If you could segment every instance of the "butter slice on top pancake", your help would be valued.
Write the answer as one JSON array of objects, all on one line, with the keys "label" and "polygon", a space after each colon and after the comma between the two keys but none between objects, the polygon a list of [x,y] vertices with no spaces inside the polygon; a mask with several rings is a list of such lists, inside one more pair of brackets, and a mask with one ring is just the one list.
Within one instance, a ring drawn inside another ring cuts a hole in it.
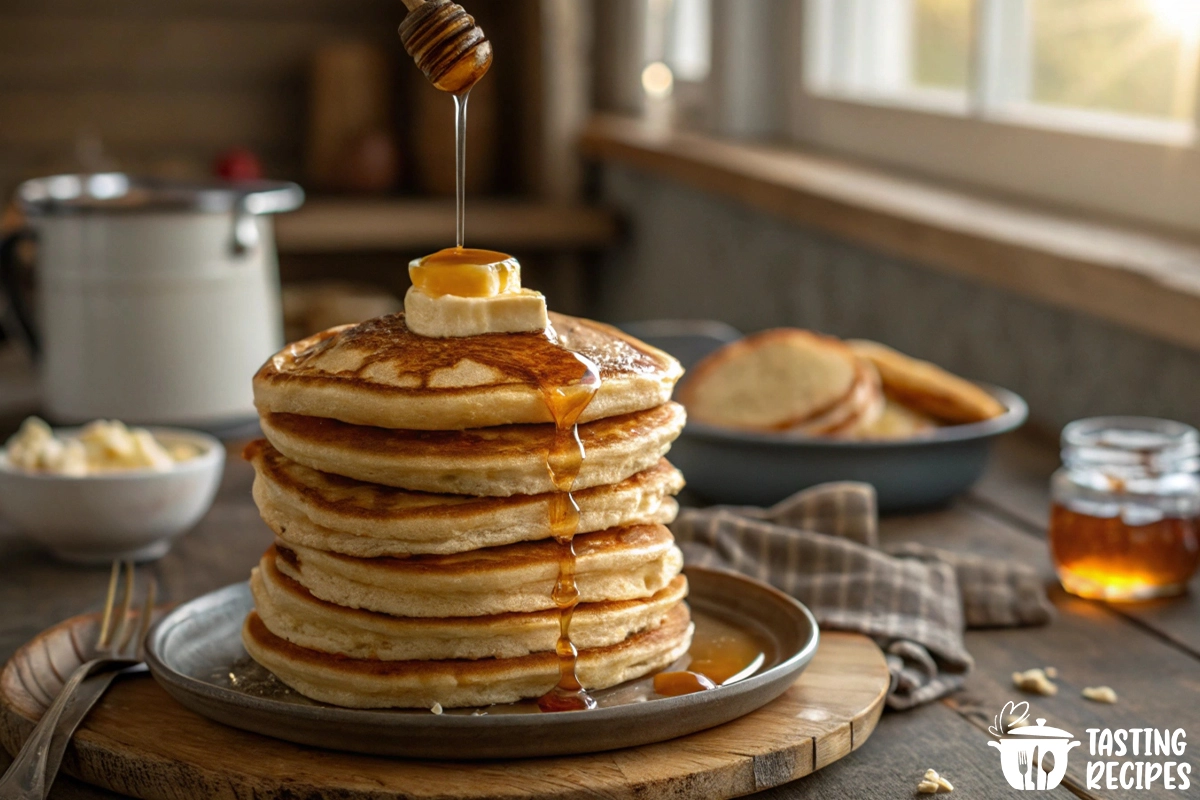
[{"label": "butter slice on top pancake", "polygon": [[[267,550],[250,580],[258,614],[272,633],[298,646],[353,658],[375,658],[383,660],[510,658],[554,650],[559,634],[558,610],[467,617],[433,618],[402,617],[339,606],[316,598],[300,584],[277,569],[275,547]],[[642,599],[580,604],[573,614],[571,629],[572,641],[578,648],[587,649],[617,644],[633,634],[658,627],[672,608],[683,600],[687,590],[686,578],[681,574],[652,596]]]},{"label": "butter slice on top pancake", "polygon": [[[555,436],[554,424],[522,424],[460,430],[398,430],[349,424],[333,419],[285,413],[265,413],[260,420],[265,437],[287,458],[316,470],[379,484],[424,492],[494,496],[543,494],[556,491],[545,460]],[[596,420],[578,426],[578,435],[586,454],[574,484],[576,490],[619,482],[658,463],[683,428],[686,415],[681,405],[669,401],[650,409]]]},{"label": "butter slice on top pancake", "polygon": [[[244,454],[257,471],[253,494],[264,520],[284,542],[360,557],[432,553],[447,554],[552,537],[549,521],[554,494],[518,495],[503,498],[422,493],[378,485],[317,471],[287,459],[264,439],[248,444]],[[616,484],[599,486],[573,493],[580,510],[579,534],[639,523],[671,523],[679,508],[673,497],[683,486],[683,476],[663,458],[654,465]]]},{"label": "butter slice on top pancake", "polygon": [[[277,567],[317,597],[347,608],[360,608],[403,617],[458,617],[555,609],[552,595],[559,569],[560,550],[554,539],[477,550],[460,554],[361,559],[300,546],[277,543]],[[682,570],[682,555],[666,526],[650,523],[575,536],[576,578],[581,603],[648,598],[667,586]]]},{"label": "butter slice on top pancake", "polygon": [[[557,684],[559,677],[558,657],[553,651],[533,653],[522,657],[467,660],[424,660],[386,661],[378,659],[355,659],[300,647],[272,633],[257,612],[251,611],[244,624],[242,638],[249,655],[303,695],[324,702],[353,708],[430,707],[436,702],[445,707],[467,707],[506,703],[543,695]],[[578,678],[590,689],[603,689],[666,667],[688,652],[694,630],[686,603],[676,603],[658,627],[634,634],[614,645],[580,650],[577,665]]]},{"label": "butter slice on top pancake", "polygon": [[607,325],[552,313],[547,332],[490,334],[441,339],[418,336],[407,329],[403,314],[393,314],[356,325],[334,328],[292,344],[268,360],[254,378],[255,403],[264,416],[283,413],[335,419],[359,425],[420,430],[453,430],[513,424],[553,422],[539,384],[547,381],[564,385],[578,381],[581,365],[567,350],[579,353],[598,367],[601,385],[580,419],[584,422],[649,409],[666,402],[683,370],[674,358]]}]

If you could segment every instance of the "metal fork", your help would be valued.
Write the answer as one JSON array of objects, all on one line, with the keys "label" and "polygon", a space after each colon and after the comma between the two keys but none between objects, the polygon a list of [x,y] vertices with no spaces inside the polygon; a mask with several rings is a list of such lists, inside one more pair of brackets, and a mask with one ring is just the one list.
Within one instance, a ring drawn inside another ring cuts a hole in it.
[{"label": "metal fork", "polygon": [[[135,574],[132,562],[113,562],[99,636],[94,645],[82,655],[86,661],[73,671],[53,703],[43,715],[11,765],[0,780],[0,800],[44,800],[57,773],[71,735],[87,713],[119,673],[140,663],[143,642],[152,620],[156,591],[156,581],[150,579],[140,614],[131,614],[134,592]],[[116,602],[123,572],[124,578],[119,611]]]}]

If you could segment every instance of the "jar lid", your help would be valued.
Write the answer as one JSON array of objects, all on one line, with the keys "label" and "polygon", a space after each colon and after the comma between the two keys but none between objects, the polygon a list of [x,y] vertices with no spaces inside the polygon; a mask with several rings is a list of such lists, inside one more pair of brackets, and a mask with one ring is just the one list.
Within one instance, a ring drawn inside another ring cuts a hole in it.
[{"label": "jar lid", "polygon": [[1200,471],[1200,430],[1180,422],[1149,417],[1109,416],[1084,419],[1069,423],[1062,431],[1062,450],[1064,463],[1070,466],[1095,467],[1132,475],[1149,475]]},{"label": "jar lid", "polygon": [[16,198],[23,211],[32,216],[49,216],[84,213],[130,213],[153,211],[239,212],[253,214],[279,213],[297,209],[304,201],[304,191],[296,183],[277,181],[248,181],[235,183],[222,181],[186,182],[134,177],[121,173],[96,173],[92,174],[66,174],[27,180],[18,187]]}]

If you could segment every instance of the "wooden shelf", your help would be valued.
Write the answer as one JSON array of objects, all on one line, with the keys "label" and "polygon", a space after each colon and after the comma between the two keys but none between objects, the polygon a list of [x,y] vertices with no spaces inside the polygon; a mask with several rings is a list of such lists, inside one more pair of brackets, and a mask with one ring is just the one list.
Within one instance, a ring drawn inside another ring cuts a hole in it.
[{"label": "wooden shelf", "polygon": [[[298,211],[280,216],[275,222],[277,246],[281,254],[424,250],[453,244],[455,233],[455,212],[452,200],[328,198],[312,198]],[[614,242],[619,228],[613,213],[594,207],[552,205],[529,201],[467,200],[467,240],[474,245],[511,251],[596,249]]]},{"label": "wooden shelf", "polygon": [[1086,216],[900,176],[883,169],[789,148],[758,145],[681,132],[657,132],[636,119],[602,115],[592,120],[583,137],[583,152],[592,158],[619,163],[746,203],[763,211],[936,270],[989,283],[1051,305],[1077,310],[1184,347],[1200,348],[1200,239]]}]

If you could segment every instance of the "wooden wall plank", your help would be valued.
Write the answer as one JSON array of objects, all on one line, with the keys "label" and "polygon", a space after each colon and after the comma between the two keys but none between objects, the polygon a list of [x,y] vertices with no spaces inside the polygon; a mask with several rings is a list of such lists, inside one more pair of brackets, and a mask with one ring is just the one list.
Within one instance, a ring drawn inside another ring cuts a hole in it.
[{"label": "wooden wall plank", "polygon": [[[282,19],[317,16],[327,19],[362,19],[372,15],[376,17],[403,15],[403,9],[396,3],[389,0],[173,0],[166,2],[155,0],[106,0],[101,11],[105,16],[126,18],[163,17],[184,17],[202,14],[222,15],[237,19]],[[98,4],[93,0],[7,0],[3,10],[4,16],[66,16],[97,13]]]},{"label": "wooden wall plank", "polygon": [[[303,180],[302,153],[306,129],[307,82],[311,53],[325,41],[347,39],[374,41],[394,57],[395,122],[402,145],[412,146],[411,84],[422,81],[401,46],[395,29],[406,12],[402,4],[389,0],[114,0],[100,4],[87,0],[11,0],[0,5],[0,194],[7,195],[21,178],[89,167],[95,163],[77,158],[77,142],[86,135],[100,140],[114,168],[182,177],[181,171],[206,173],[215,154],[238,143],[252,147],[266,163],[269,176]],[[537,131],[528,105],[541,97],[525,90],[524,53],[539,50],[527,47],[525,18],[537,15],[537,0],[472,0],[471,9],[495,43],[498,55],[489,80],[514,102],[503,102],[503,117],[492,131],[502,152],[499,192],[515,189],[533,166],[519,145]],[[411,180],[414,158],[405,153],[402,171]]]},{"label": "wooden wall plank", "polygon": [[75,90],[84,89],[186,91],[228,89],[243,91],[302,86],[306,74],[309,53],[324,42],[350,37],[370,39],[394,51],[397,59],[404,57],[402,46],[390,26],[364,24],[357,20],[285,19],[238,20],[221,17],[145,17],[130,19],[93,15],[64,17],[38,16],[0,17],[0,90]]},{"label": "wooden wall plank", "polygon": [[93,132],[111,146],[226,146],[240,142],[252,145],[287,140],[302,122],[297,103],[270,93],[224,90],[196,92],[164,91],[58,91],[52,92],[18,91],[0,92],[0,146],[71,147],[81,132]]}]

